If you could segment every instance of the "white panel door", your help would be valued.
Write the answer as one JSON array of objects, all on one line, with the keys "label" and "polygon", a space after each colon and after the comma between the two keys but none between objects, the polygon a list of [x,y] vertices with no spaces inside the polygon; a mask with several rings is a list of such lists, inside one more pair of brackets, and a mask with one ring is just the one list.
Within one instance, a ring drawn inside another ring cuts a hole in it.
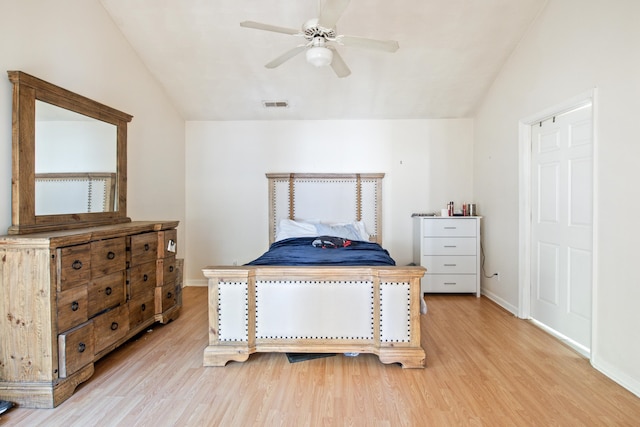
[{"label": "white panel door", "polygon": [[590,350],[591,342],[592,254],[593,184],[593,160],[592,109],[589,105],[532,126],[532,180],[531,317],[544,325]]}]

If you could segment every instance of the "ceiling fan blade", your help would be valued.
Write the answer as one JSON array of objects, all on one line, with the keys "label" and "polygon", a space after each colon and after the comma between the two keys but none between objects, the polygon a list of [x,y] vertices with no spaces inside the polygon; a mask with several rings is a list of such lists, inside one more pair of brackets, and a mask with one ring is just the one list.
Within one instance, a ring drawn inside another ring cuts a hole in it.
[{"label": "ceiling fan blade", "polygon": [[338,42],[344,46],[364,48],[368,49],[379,50],[389,52],[394,52],[398,50],[399,46],[398,42],[393,40],[378,40],[359,37],[351,36],[339,36]]},{"label": "ceiling fan blade", "polygon": [[317,25],[326,29],[333,29],[344,11],[350,3],[350,0],[327,0],[322,8],[318,21]]},{"label": "ceiling fan blade", "polygon": [[340,78],[346,77],[352,73],[337,50],[332,46],[327,46],[332,50],[333,54],[333,58],[331,64],[330,64],[332,68],[336,75]]},{"label": "ceiling fan blade", "polygon": [[265,65],[265,67],[270,69],[274,68],[278,66],[302,52],[307,49],[307,45],[301,45],[290,50],[281,55]]},{"label": "ceiling fan blade", "polygon": [[266,24],[261,23],[252,21],[244,21],[240,23],[240,27],[250,28],[287,34],[292,35],[301,34],[300,30]]}]

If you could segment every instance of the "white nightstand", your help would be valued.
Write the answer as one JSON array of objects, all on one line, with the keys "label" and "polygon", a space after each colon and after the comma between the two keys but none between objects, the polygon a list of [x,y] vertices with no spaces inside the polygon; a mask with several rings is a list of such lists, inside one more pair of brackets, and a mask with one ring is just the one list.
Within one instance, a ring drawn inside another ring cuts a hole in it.
[{"label": "white nightstand", "polygon": [[415,264],[425,267],[427,271],[425,275],[421,280],[421,292],[426,293],[475,293],[479,298],[480,294],[480,217],[476,216],[445,217],[433,216],[414,216],[413,258]]}]

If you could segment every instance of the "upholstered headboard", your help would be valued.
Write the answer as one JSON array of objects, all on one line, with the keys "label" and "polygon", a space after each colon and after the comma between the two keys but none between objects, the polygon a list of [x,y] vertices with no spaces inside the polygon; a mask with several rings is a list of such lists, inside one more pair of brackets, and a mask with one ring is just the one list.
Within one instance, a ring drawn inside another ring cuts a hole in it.
[{"label": "upholstered headboard", "polygon": [[355,221],[363,221],[371,241],[382,244],[382,180],[385,173],[339,174],[311,173],[266,173],[269,183],[269,244],[274,242],[278,223],[282,219],[307,220],[319,220],[326,223],[343,223]]},{"label": "upholstered headboard", "polygon": [[35,175],[35,203],[36,215],[48,215],[82,213],[103,212],[114,212],[114,201],[116,190],[116,173],[81,172],[79,173],[39,173]]}]

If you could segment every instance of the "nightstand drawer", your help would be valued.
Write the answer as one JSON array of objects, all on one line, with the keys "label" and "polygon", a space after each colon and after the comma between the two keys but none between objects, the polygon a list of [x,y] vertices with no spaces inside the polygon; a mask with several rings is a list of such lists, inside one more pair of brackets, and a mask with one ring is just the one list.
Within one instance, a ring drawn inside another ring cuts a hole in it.
[{"label": "nightstand drawer", "polygon": [[467,219],[463,218],[451,218],[447,219],[436,219],[425,222],[423,230],[423,237],[475,237],[476,235],[476,226],[477,222],[475,218],[471,218]]},{"label": "nightstand drawer", "polygon": [[477,256],[423,256],[421,265],[427,269],[427,274],[476,274],[476,264]]},{"label": "nightstand drawer", "polygon": [[477,248],[476,238],[470,237],[456,237],[452,238],[448,237],[433,237],[431,238],[423,238],[422,247],[422,251],[423,255],[476,255],[476,246]]},{"label": "nightstand drawer", "polygon": [[433,274],[431,275],[425,275],[422,280],[425,282],[424,291],[426,292],[443,293],[467,293],[476,291],[476,275],[439,275]]}]

